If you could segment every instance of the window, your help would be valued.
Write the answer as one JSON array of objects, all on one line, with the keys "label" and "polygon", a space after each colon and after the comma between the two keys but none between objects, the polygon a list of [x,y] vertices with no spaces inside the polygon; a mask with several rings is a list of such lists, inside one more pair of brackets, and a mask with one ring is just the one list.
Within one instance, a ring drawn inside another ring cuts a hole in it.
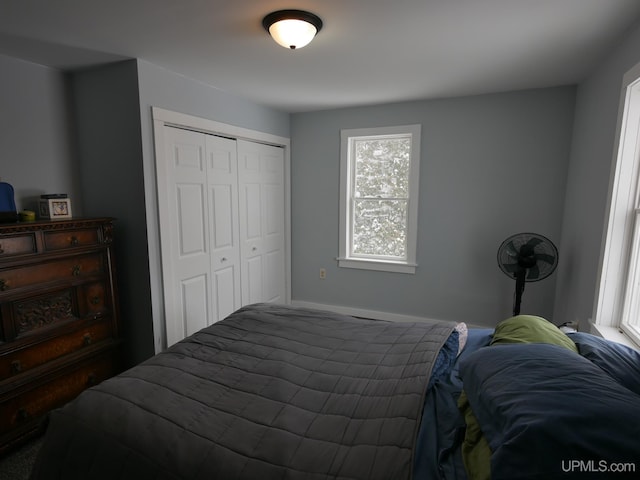
[{"label": "window", "polygon": [[640,68],[640,64],[625,75],[621,106],[621,114],[617,131],[618,146],[615,158],[615,171],[611,187],[609,212],[595,312],[595,329],[605,336],[615,335],[615,330],[620,330],[640,346],[640,153]]},{"label": "window", "polygon": [[416,262],[417,219],[421,125],[341,130],[341,186],[340,209],[340,239],[339,266],[344,267],[410,273],[415,273]]}]

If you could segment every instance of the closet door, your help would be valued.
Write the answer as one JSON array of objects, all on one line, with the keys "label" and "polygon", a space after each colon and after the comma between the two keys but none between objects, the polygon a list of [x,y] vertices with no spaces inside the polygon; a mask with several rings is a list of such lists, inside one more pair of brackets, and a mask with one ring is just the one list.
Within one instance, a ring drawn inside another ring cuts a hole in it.
[{"label": "closet door", "polygon": [[285,161],[283,148],[242,140],[236,140],[164,125],[162,137],[164,144],[163,154],[157,157],[158,196],[167,347],[189,335],[224,318],[243,305],[260,302],[286,303],[285,182]]},{"label": "closet door", "polygon": [[172,127],[165,127],[165,140],[164,189],[159,188],[159,194],[165,302],[167,345],[172,344],[208,325],[221,320],[241,306],[240,255],[238,216],[237,146],[234,140]]},{"label": "closet door", "polygon": [[271,302],[286,303],[285,246],[285,194],[284,171],[284,152],[282,148],[238,139],[238,162],[240,222],[242,303]]},{"label": "closet door", "polygon": [[213,322],[221,320],[241,307],[240,254],[238,215],[238,176],[236,140],[209,135],[205,135],[207,163],[207,174],[209,194],[210,256],[211,264]]},{"label": "closet door", "polygon": [[211,285],[209,238],[207,167],[205,138],[203,134],[165,126],[165,153],[163,165],[158,165],[158,188],[160,215],[167,344],[169,346],[202,328],[208,324],[211,310],[209,290]]}]

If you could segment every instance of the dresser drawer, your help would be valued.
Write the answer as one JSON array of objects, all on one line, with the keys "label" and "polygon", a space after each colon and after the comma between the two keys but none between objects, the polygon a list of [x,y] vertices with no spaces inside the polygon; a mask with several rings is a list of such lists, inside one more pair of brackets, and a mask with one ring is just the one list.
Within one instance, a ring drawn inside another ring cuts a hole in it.
[{"label": "dresser drawer", "polygon": [[94,282],[82,285],[78,287],[79,310],[79,315],[83,317],[91,317],[96,318],[105,314],[111,312],[110,298],[108,296],[108,285],[103,282]]},{"label": "dresser drawer", "polygon": [[18,255],[31,254],[36,253],[37,249],[35,235],[35,233],[27,233],[29,234],[9,235],[0,236],[0,260],[10,257]]},{"label": "dresser drawer", "polygon": [[47,231],[43,233],[43,242],[45,251],[55,251],[65,249],[78,247],[95,246],[101,244],[102,238],[100,227],[90,228],[59,231]]},{"label": "dresser drawer", "polygon": [[113,351],[106,351],[105,353],[85,359],[67,368],[52,372],[47,376],[43,376],[23,387],[2,395],[0,399],[0,432],[7,432],[38,420],[50,410],[61,406],[74,398],[85,389],[98,383],[116,374]]},{"label": "dresser drawer", "polygon": [[[44,289],[37,295],[17,295],[0,303],[0,355],[10,347],[3,347],[3,343],[35,336],[48,337],[66,333],[70,329],[75,329],[87,322],[98,321],[107,317],[113,318],[115,311],[115,300],[113,296],[107,278],[76,285],[55,285],[50,288]],[[24,341],[33,343],[34,339]]]},{"label": "dresser drawer", "polygon": [[84,323],[81,327],[76,330],[30,346],[4,354],[0,358],[0,381],[16,375],[24,373],[32,369],[69,354],[82,351],[114,336],[113,320],[109,317],[103,317],[99,321],[88,324]]},{"label": "dresser drawer", "polygon": [[49,282],[58,281],[71,280],[90,275],[103,274],[105,270],[104,254],[101,252],[89,254],[79,255],[52,261],[12,268],[7,268],[0,270],[0,291],[5,294],[17,289],[24,287],[42,284]]}]

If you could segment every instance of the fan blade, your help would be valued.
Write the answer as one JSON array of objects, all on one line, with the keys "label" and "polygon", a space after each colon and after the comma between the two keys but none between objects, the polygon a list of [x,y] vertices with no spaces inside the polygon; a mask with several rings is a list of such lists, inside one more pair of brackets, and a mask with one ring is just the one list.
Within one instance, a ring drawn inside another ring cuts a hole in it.
[{"label": "fan blade", "polygon": [[540,261],[543,261],[550,264],[554,264],[555,262],[555,256],[547,254],[536,254],[536,259]]},{"label": "fan blade", "polygon": [[529,280],[533,280],[538,278],[540,274],[539,267],[536,265],[534,265],[534,266],[530,268],[528,273],[527,278]]},{"label": "fan blade", "polygon": [[517,264],[505,264],[503,263],[502,265],[504,270],[510,273],[515,273],[520,270],[520,266],[516,263]]},{"label": "fan blade", "polygon": [[512,257],[516,257],[519,255],[519,251],[515,246],[512,240],[505,247],[505,251],[508,255]]},{"label": "fan blade", "polygon": [[532,248],[533,248],[544,241],[543,240],[537,237],[532,237],[527,243],[526,245]]}]

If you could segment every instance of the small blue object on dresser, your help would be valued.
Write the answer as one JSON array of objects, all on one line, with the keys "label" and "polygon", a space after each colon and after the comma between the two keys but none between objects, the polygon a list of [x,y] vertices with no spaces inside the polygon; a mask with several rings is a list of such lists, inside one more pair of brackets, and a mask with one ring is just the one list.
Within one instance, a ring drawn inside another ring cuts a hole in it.
[{"label": "small blue object on dresser", "polygon": [[0,222],[12,222],[17,220],[17,211],[14,196],[14,191],[13,186],[5,182],[0,182]]}]

